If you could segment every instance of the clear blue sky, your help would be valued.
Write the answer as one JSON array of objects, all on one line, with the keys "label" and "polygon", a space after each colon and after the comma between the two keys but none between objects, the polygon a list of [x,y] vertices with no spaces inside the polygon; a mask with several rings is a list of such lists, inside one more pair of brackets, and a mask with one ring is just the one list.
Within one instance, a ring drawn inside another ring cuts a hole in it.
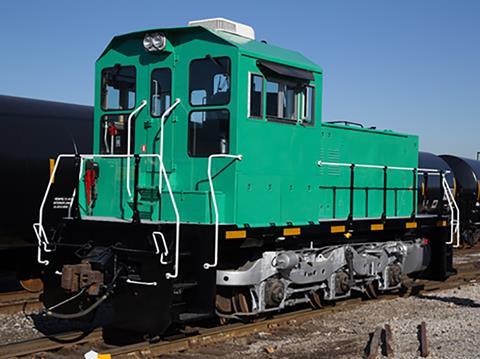
[{"label": "clear blue sky", "polygon": [[298,50],[323,67],[325,75],[324,88],[324,120],[342,119],[419,135],[422,149],[438,153],[448,152],[473,157],[480,148],[480,0],[407,0],[297,1],[293,2],[261,0],[221,1],[101,0],[68,1],[64,0],[24,1],[1,0],[0,5],[0,94],[5,94],[87,104],[93,103],[93,79],[95,59],[114,35],[147,28],[185,25],[188,20],[221,16],[254,26],[258,38],[280,46]]}]

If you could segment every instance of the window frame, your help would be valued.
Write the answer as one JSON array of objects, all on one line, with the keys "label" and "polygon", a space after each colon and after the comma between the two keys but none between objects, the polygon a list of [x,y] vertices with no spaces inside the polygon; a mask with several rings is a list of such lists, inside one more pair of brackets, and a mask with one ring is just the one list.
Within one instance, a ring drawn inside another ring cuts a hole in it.
[{"label": "window frame", "polygon": [[135,72],[135,89],[134,93],[133,106],[124,109],[120,108],[104,108],[105,100],[104,102],[106,91],[106,85],[104,89],[104,74],[107,70],[114,69],[117,64],[109,67],[102,68],[101,72],[100,85],[100,98],[101,110],[104,112],[117,112],[130,111],[136,109],[137,99],[137,67],[132,64],[118,64],[122,68],[133,68]]},{"label": "window frame", "polygon": [[[188,92],[189,106],[195,108],[204,107],[223,106],[227,106],[231,103],[232,77],[232,61],[230,56],[224,55],[218,56],[208,55],[201,58],[192,59],[189,63],[188,72]],[[191,88],[191,84],[192,64],[195,62],[208,60],[212,61],[207,57],[210,56],[215,59],[228,59],[228,66],[229,86],[228,97],[226,103],[216,104],[192,104],[192,99],[191,95],[192,91]]]},{"label": "window frame", "polygon": [[[190,142],[190,132],[191,134],[190,125],[190,120],[192,113],[197,112],[206,112],[221,111],[225,111],[228,115],[228,150],[225,154],[230,154],[231,144],[231,125],[230,127],[231,121],[231,114],[229,109],[221,107],[219,108],[209,108],[205,109],[199,108],[192,109],[188,114],[187,123],[187,155],[191,158],[207,158],[212,155],[212,154],[207,155],[194,155],[191,153]],[[213,154],[218,154],[219,152]]]},{"label": "window frame", "polygon": [[164,112],[159,115],[154,115],[153,112],[153,103],[152,98],[153,94],[152,92],[153,76],[155,71],[160,70],[168,70],[168,71],[170,78],[170,103],[169,107],[171,106],[173,97],[172,90],[173,92],[173,72],[171,68],[169,67],[159,67],[151,70],[150,77],[149,99],[150,101],[150,116],[153,118],[160,118],[163,114]]},{"label": "window frame", "polygon": [[[316,104],[315,106],[316,86],[313,84],[307,84],[306,86],[305,84],[303,91],[301,92],[302,96],[302,101],[300,101],[300,111],[298,119],[299,123],[305,126],[313,127],[315,124],[315,118]],[[312,89],[311,122],[305,122],[304,119],[305,119],[304,115],[306,111],[306,106],[305,108],[306,100],[305,91],[308,86]]]},{"label": "window frame", "polygon": [[[266,120],[272,122],[276,122],[296,125],[299,120],[299,113],[298,108],[299,104],[299,100],[298,91],[294,95],[294,119],[288,119],[279,117],[269,116],[265,108],[265,116]],[[272,77],[266,77],[265,86],[265,104],[267,104],[267,82],[285,83],[288,85],[294,85],[295,88],[298,83],[291,80],[287,80],[277,77],[270,76]]]},{"label": "window frame", "polygon": [[[247,100],[247,117],[253,119],[260,120],[264,120],[265,118],[265,89],[266,79],[264,75],[260,73],[256,72],[248,72],[248,76],[247,81],[248,81]],[[262,80],[262,88],[261,92],[260,111],[261,112],[260,116],[256,116],[251,114],[251,89],[252,83],[251,79],[255,76],[259,76]]]},{"label": "window frame", "polygon": [[[128,113],[123,112],[118,112],[116,113],[105,113],[100,116],[100,140],[99,147],[101,154],[111,154],[111,147],[110,149],[110,153],[107,153],[106,150],[104,141],[105,131],[104,123],[108,120],[105,119],[108,117],[116,117],[125,116],[125,122],[123,123],[124,127],[122,130],[123,134],[120,135],[122,139],[127,136],[128,128]],[[132,140],[131,143],[131,150],[135,149],[135,126],[132,126],[131,131]],[[114,154],[118,154],[122,155],[128,153],[127,143],[125,143],[125,152],[118,153],[114,151]],[[101,151],[104,149],[106,151]],[[115,136],[119,136],[118,134]]]}]

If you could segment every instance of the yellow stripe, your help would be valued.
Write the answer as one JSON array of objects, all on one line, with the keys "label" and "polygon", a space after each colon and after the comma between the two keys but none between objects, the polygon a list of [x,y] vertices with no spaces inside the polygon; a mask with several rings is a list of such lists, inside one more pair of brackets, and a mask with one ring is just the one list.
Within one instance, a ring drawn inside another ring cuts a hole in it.
[{"label": "yellow stripe", "polygon": [[477,180],[477,202],[479,202],[480,200],[480,180]]},{"label": "yellow stripe", "polygon": [[446,220],[440,220],[442,221],[438,221],[437,224],[438,227],[446,227],[448,224]]},{"label": "yellow stripe", "polygon": [[246,230],[237,230],[235,231],[226,231],[225,236],[226,239],[237,239],[246,238]]},{"label": "yellow stripe", "polygon": [[97,357],[97,359],[111,359],[111,354],[98,354]]},{"label": "yellow stripe", "polygon": [[373,231],[380,231],[384,230],[384,225],[382,224],[371,224],[370,228],[372,232]]},{"label": "yellow stripe", "polygon": [[415,222],[406,222],[405,224],[405,228],[410,229],[417,228],[417,223]]},{"label": "yellow stripe", "polygon": [[345,232],[346,229],[345,226],[331,226],[331,233],[341,233]]},{"label": "yellow stripe", "polygon": [[55,159],[49,159],[50,171],[51,184],[52,183],[54,183],[54,177],[53,179],[52,175],[55,165]]},{"label": "yellow stripe", "polygon": [[283,231],[283,235],[285,236],[289,236],[300,235],[301,233],[301,229],[298,227],[295,227],[291,228],[284,228]]}]

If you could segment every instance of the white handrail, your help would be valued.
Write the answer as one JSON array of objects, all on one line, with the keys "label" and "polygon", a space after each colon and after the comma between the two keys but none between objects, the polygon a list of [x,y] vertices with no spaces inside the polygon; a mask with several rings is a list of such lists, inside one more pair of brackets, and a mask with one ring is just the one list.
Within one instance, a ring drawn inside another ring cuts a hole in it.
[{"label": "white handrail", "polygon": [[[57,157],[54,168],[51,174],[50,179],[39,210],[39,221],[33,225],[38,242],[38,256],[37,260],[42,264],[47,265],[49,264],[47,260],[42,260],[41,256],[42,244],[46,252],[52,252],[46,247],[49,243],[48,238],[43,227],[43,215],[44,207],[50,191],[59,163],[62,158],[74,158],[77,156],[81,157],[79,178],[81,180],[81,173],[83,166],[83,159],[106,158],[131,158],[135,155],[121,154],[116,155],[112,154],[99,155],[91,154],[74,155],[72,154],[62,154]],[[179,267],[180,230],[180,217],[178,209],[169,180],[161,157],[157,154],[141,154],[140,157],[158,158],[160,165],[159,177],[164,176],[171,202],[174,210],[176,223],[175,242],[175,256],[174,273],[166,273],[166,279],[173,279],[178,277]],[[164,244],[166,251],[168,255],[168,250],[165,242]],[[163,263],[163,257],[161,257],[161,262]]]},{"label": "white handrail", "polygon": [[[411,167],[389,166],[363,164],[347,163],[320,161],[322,160],[316,162],[319,167],[323,165],[341,167],[350,167],[353,165],[356,167],[361,168],[384,169],[385,167],[389,170],[396,170],[411,171],[416,170],[420,173],[426,172],[431,173],[440,173],[440,171],[436,169],[427,169]],[[444,171],[444,173],[449,173],[449,171]]]},{"label": "white handrail", "polygon": [[141,104],[132,112],[130,114],[128,117],[127,122],[128,127],[127,136],[127,167],[126,171],[127,176],[126,180],[127,184],[127,192],[130,198],[132,196],[130,188],[130,167],[131,145],[131,128],[132,124],[131,124],[135,116],[146,106],[147,102],[146,100],[142,100]]},{"label": "white handrail", "polygon": [[105,121],[104,128],[104,142],[105,148],[107,153],[111,152],[110,151],[108,143],[108,121]]},{"label": "white handrail", "polygon": [[445,197],[447,198],[447,202],[449,206],[451,215],[450,222],[450,241],[446,242],[446,244],[453,244],[454,240],[454,237],[456,237],[456,242],[454,246],[457,249],[460,245],[460,211],[446,179],[444,174],[442,174],[442,186],[445,192]]},{"label": "white handrail", "polygon": [[74,155],[60,154],[62,155],[57,156],[54,167],[50,175],[50,176],[46,191],[42,200],[39,211],[39,218],[38,222],[33,224],[34,232],[37,238],[38,243],[37,254],[37,260],[39,264],[48,265],[50,261],[42,259],[42,245],[45,252],[51,252],[52,250],[48,249],[49,241],[43,226],[43,210],[49,194],[51,186],[54,180],[58,167],[59,163],[62,158],[72,158],[76,156]]},{"label": "white handrail", "polygon": [[218,262],[218,243],[219,221],[219,216],[217,203],[213,183],[213,179],[211,173],[211,167],[212,159],[217,158],[230,158],[241,161],[244,157],[241,155],[219,154],[213,154],[208,157],[208,166],[207,170],[211,196],[214,209],[215,223],[215,232],[214,255],[214,263],[209,263],[207,262],[202,266],[206,269],[212,268],[217,266]]},{"label": "white handrail", "polygon": [[[160,157],[163,163],[164,138],[164,124],[166,119],[169,115],[181,101],[178,97],[175,102],[162,114],[160,121],[160,136],[159,153]],[[162,176],[160,176],[159,187],[160,195],[162,192]]]},{"label": "white handrail", "polygon": [[169,253],[165,237],[162,232],[157,231],[153,231],[155,232],[152,232],[152,236],[153,240],[156,250],[155,254],[160,254],[160,250],[156,236],[158,235],[161,237],[164,249],[163,253],[161,253],[160,258],[160,263],[166,265],[167,263],[168,262],[164,261],[164,256],[168,256]]},{"label": "white handrail", "polygon": [[152,286],[156,286],[159,284],[156,281],[150,282],[139,281],[128,279],[127,278],[126,283],[139,285]]}]

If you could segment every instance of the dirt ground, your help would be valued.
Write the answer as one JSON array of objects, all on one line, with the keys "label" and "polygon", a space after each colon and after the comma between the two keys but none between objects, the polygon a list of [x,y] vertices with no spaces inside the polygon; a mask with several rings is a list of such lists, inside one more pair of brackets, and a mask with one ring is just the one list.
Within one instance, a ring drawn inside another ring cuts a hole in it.
[{"label": "dirt ground", "polygon": [[480,284],[473,283],[460,288],[413,297],[367,303],[355,309],[320,317],[301,323],[292,323],[291,327],[269,332],[261,332],[251,336],[235,339],[229,342],[196,349],[173,355],[165,356],[165,358],[188,358],[203,359],[223,358],[227,359],[252,358],[362,358],[370,336],[378,325],[382,327],[386,324],[390,324],[393,334],[393,347],[396,358],[418,358],[419,354],[418,326],[422,321],[426,322],[430,353],[429,358],[480,358]]}]

